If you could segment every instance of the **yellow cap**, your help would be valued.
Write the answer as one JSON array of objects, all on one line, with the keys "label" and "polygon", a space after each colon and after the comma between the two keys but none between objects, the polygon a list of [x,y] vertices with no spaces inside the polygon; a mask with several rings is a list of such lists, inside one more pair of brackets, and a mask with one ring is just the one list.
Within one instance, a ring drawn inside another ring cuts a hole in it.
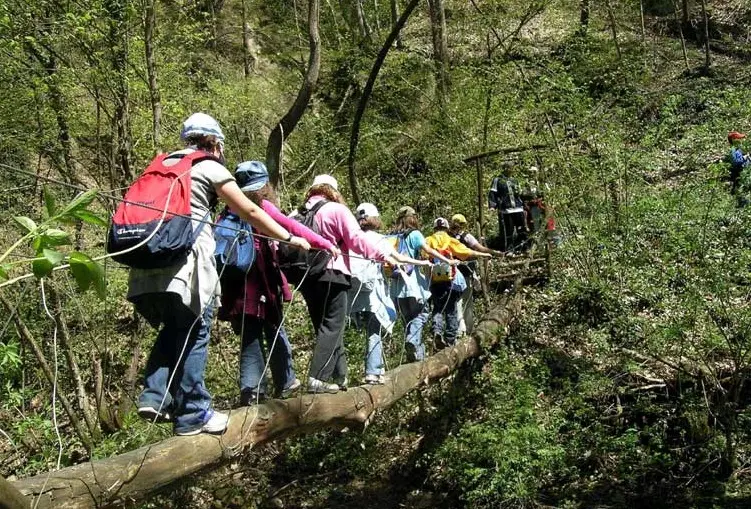
[{"label": "yellow cap", "polygon": [[451,217],[451,222],[459,224],[467,224],[467,221],[464,215],[460,214],[456,214]]}]

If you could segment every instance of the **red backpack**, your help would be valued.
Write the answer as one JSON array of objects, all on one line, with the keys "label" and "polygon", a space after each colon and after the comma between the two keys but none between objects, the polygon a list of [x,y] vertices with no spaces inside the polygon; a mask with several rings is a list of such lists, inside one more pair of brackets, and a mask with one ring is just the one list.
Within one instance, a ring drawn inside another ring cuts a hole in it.
[{"label": "red backpack", "polygon": [[[185,261],[204,223],[193,232],[191,217],[191,169],[197,163],[208,159],[217,160],[203,150],[185,154],[161,154],[152,161],[141,176],[130,186],[112,218],[106,249],[114,260],[131,267],[144,269],[159,268],[176,265]],[[173,166],[164,166],[165,159],[180,159]]]}]

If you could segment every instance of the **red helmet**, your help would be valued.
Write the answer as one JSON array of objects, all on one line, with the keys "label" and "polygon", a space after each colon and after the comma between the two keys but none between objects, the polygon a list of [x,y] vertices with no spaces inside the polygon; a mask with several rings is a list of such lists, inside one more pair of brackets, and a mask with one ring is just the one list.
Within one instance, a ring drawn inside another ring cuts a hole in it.
[{"label": "red helmet", "polygon": [[732,144],[734,141],[739,140],[746,138],[746,135],[742,133],[735,131],[730,131],[727,136],[728,142]]}]

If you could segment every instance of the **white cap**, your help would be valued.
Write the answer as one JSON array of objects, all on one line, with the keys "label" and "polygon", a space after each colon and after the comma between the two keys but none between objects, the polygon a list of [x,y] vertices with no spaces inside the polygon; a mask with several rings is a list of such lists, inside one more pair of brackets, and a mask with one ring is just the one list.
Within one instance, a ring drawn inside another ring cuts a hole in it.
[{"label": "white cap", "polygon": [[180,136],[184,140],[190,136],[199,135],[207,136],[211,135],[215,136],[219,142],[224,142],[224,135],[218,122],[213,117],[201,112],[193,114],[184,121]]},{"label": "white cap", "polygon": [[379,212],[377,208],[374,204],[365,202],[359,205],[356,210],[358,219],[361,219],[369,217],[379,217]]},{"label": "white cap", "polygon": [[338,190],[338,185],[337,181],[333,176],[326,174],[322,174],[316,176],[311,187],[318,185],[326,184],[330,186],[336,190]]},{"label": "white cap", "polygon": [[434,228],[444,228],[448,229],[449,228],[449,224],[448,220],[442,217],[439,217],[435,219],[433,224]]}]

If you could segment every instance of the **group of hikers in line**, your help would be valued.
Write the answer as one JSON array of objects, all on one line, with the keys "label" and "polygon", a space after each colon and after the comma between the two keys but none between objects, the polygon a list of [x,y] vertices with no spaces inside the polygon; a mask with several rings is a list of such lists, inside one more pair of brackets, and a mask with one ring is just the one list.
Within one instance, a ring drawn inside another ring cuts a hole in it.
[{"label": "group of hikers in line", "polygon": [[[145,367],[144,388],[138,400],[138,415],[151,420],[172,422],[176,434],[220,433],[226,429],[229,416],[212,408],[212,397],[205,386],[204,377],[211,326],[216,311],[217,319],[229,322],[241,339],[240,366],[240,403],[245,406],[272,395],[284,397],[303,386],[293,369],[290,339],[284,327],[283,303],[291,301],[290,281],[303,296],[316,335],[305,389],[311,393],[336,393],[346,389],[349,382],[344,336],[348,316],[367,336],[364,384],[384,384],[383,337],[391,333],[399,315],[404,323],[406,361],[419,361],[426,357],[423,328],[432,317],[436,348],[453,345],[462,331],[472,329],[472,259],[504,254],[486,247],[467,231],[467,219],[461,214],[433,220],[433,234],[424,237],[416,210],[408,206],[399,209],[392,234],[385,235],[379,209],[371,203],[360,203],[354,213],[344,203],[335,178],[327,174],[315,177],[300,208],[289,216],[281,212],[264,163],[250,161],[239,164],[233,176],[224,165],[224,135],[215,118],[196,112],[185,121],[180,135],[187,148],[157,157],[129,190],[114,216],[107,248],[114,258],[131,266],[127,297],[143,317],[159,331]],[[219,230],[228,224],[239,224],[230,243],[221,242]],[[221,197],[227,207],[212,224],[211,212]],[[270,392],[265,377],[264,343],[274,389]],[[245,262],[232,256],[246,251]],[[183,199],[182,210],[174,204]]]}]

